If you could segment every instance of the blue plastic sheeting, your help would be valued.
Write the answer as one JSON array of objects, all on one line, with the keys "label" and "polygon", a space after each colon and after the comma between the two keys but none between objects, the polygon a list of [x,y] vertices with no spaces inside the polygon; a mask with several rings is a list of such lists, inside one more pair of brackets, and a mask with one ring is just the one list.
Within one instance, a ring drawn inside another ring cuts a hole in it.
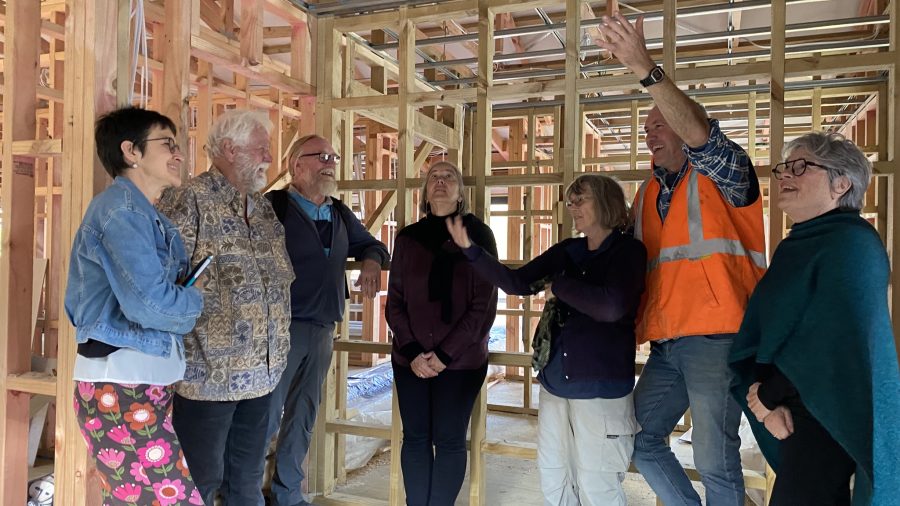
[{"label": "blue plastic sheeting", "polygon": [[[348,405],[359,399],[372,399],[391,389],[393,381],[393,373],[390,361],[360,372],[348,377],[348,386],[347,399]],[[489,349],[496,350],[505,350],[505,326],[495,326],[490,329]]]}]

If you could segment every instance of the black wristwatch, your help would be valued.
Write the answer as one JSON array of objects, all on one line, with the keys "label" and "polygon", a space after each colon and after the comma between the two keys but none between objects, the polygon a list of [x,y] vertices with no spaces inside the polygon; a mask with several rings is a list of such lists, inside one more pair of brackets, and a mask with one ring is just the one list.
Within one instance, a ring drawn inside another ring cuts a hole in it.
[{"label": "black wristwatch", "polygon": [[640,80],[640,84],[644,87],[648,87],[652,85],[660,82],[665,79],[665,74],[662,68],[657,65],[650,71],[649,75],[645,78]]}]

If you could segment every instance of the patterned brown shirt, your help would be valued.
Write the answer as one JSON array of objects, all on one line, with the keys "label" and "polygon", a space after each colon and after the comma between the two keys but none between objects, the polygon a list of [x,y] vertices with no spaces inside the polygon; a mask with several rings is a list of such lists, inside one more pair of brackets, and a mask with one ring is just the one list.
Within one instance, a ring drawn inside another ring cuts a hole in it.
[{"label": "patterned brown shirt", "polygon": [[267,199],[260,194],[248,196],[248,219],[244,220],[245,210],[239,191],[214,167],[177,189],[165,191],[157,206],[180,230],[192,267],[209,255],[214,255],[214,259],[201,278],[203,282],[204,308],[193,331],[184,337],[187,366],[184,379],[176,385],[176,391],[184,397],[195,400],[216,401],[235,401],[260,397],[272,391],[276,386],[285,367],[289,348],[290,288],[294,275],[284,242],[284,230]]}]

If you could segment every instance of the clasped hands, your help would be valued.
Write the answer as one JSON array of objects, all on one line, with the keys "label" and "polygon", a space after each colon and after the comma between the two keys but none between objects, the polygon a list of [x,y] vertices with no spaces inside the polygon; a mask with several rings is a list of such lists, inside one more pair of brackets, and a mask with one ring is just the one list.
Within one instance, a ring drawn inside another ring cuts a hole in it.
[{"label": "clasped hands", "polygon": [[790,410],[784,406],[777,406],[773,411],[766,408],[758,397],[758,390],[761,384],[759,381],[750,386],[747,397],[748,406],[758,421],[763,423],[766,428],[776,439],[783,440],[790,436],[794,431],[794,426],[792,416]]},{"label": "clasped hands", "polygon": [[423,379],[436,377],[439,374],[444,371],[446,367],[434,352],[426,352],[424,353],[420,353],[410,364],[412,370],[416,376]]}]

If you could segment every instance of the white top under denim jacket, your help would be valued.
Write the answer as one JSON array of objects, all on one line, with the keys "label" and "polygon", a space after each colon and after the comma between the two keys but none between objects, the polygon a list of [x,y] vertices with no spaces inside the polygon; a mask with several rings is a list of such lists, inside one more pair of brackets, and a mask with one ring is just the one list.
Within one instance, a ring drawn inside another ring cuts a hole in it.
[{"label": "white top under denim jacket", "polygon": [[[148,379],[175,376],[173,368],[184,370],[182,335],[191,330],[203,307],[202,297],[197,289],[179,286],[175,282],[189,270],[186,252],[177,230],[167,218],[160,214],[132,182],[118,176],[112,185],[94,198],[89,206],[73,244],[65,300],[66,314],[76,329],[76,342],[80,344],[92,339],[122,348],[106,357],[90,359],[79,356],[76,362],[76,376],[92,371],[87,377],[75,377],[81,380],[149,383]],[[98,361],[120,361],[114,370],[134,372],[126,378],[95,377],[103,368],[98,368]]]}]

